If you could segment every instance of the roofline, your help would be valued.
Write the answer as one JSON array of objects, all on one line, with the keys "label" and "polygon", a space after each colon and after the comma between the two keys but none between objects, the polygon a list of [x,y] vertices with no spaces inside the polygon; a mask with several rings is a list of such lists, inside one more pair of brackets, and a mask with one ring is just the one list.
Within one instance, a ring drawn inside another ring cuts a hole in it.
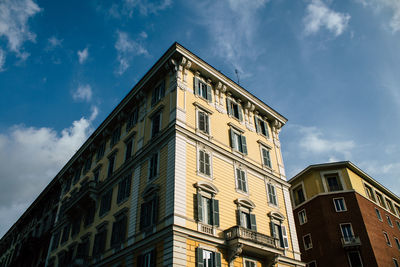
[{"label": "roofline", "polygon": [[295,182],[299,177],[312,170],[328,168],[333,167],[346,167],[353,171],[371,184],[380,189],[380,191],[385,192],[385,194],[391,197],[397,201],[399,204],[400,202],[400,197],[398,196],[386,187],[373,178],[364,171],[360,169],[360,168],[350,161],[341,161],[337,162],[325,163],[310,165],[297,174],[287,182],[291,184]]}]

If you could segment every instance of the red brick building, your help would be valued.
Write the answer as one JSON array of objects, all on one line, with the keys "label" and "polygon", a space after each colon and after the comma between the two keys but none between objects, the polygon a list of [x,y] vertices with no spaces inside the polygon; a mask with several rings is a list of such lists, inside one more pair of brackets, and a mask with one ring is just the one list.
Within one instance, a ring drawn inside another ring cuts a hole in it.
[{"label": "red brick building", "polygon": [[303,261],[310,267],[338,267],[380,266],[381,267],[400,266],[400,198],[360,169],[351,162],[344,162],[328,163],[309,166],[290,180],[291,186],[291,193],[298,238]]}]

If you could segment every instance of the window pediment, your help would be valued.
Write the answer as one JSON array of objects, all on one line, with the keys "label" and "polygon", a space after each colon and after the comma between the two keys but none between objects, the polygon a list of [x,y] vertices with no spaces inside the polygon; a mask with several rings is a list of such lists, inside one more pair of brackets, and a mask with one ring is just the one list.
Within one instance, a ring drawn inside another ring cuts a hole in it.
[{"label": "window pediment", "polygon": [[155,184],[151,184],[147,185],[142,194],[142,197],[145,198],[149,197],[150,196],[155,193],[157,193],[159,189],[159,185]]},{"label": "window pediment", "polygon": [[214,195],[216,195],[219,191],[216,186],[211,183],[203,181],[198,181],[194,186],[199,189],[203,191],[205,191]]},{"label": "window pediment", "polygon": [[251,210],[255,208],[256,206],[250,199],[244,198],[239,198],[234,201],[237,205],[245,207],[250,209]]},{"label": "window pediment", "polygon": [[268,215],[270,218],[281,222],[285,220],[285,217],[282,213],[278,212],[277,212],[272,211],[268,213]]}]

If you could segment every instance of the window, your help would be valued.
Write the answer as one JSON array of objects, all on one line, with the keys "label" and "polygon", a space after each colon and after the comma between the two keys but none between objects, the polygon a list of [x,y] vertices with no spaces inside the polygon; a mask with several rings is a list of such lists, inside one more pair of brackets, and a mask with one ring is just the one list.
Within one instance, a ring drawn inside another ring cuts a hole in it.
[{"label": "window", "polygon": [[197,111],[198,125],[198,130],[206,134],[209,134],[209,115],[207,112],[200,110]]},{"label": "window", "polygon": [[272,167],[271,163],[270,154],[270,150],[264,147],[261,147],[263,161],[263,165],[268,167],[270,168]]},{"label": "window", "polygon": [[94,239],[93,250],[92,255],[93,253],[93,257],[97,257],[105,251],[105,248],[107,236],[107,225],[105,224],[100,225],[102,226],[98,226],[98,229]]},{"label": "window", "polygon": [[92,224],[94,220],[94,217],[96,209],[96,206],[93,202],[87,209],[85,214],[84,223],[84,227],[86,227]]},{"label": "window", "polygon": [[65,181],[65,184],[64,193],[66,193],[70,190],[71,186],[71,181],[72,183],[71,179],[72,180],[70,176],[69,179],[68,177]]},{"label": "window", "polygon": [[372,187],[368,186],[370,185],[364,184],[365,186],[366,193],[369,199],[373,200],[374,202],[376,201],[373,191]]},{"label": "window", "polygon": [[125,160],[127,160],[131,158],[133,149],[133,144],[134,140],[133,138],[129,138],[131,139],[127,140],[125,144],[126,144]]},{"label": "window", "polygon": [[90,170],[92,162],[92,156],[89,156],[86,160],[84,164],[84,173],[88,172]]},{"label": "window", "polygon": [[269,137],[268,126],[267,122],[256,116],[255,117],[255,123],[257,132],[267,137]]},{"label": "window", "polygon": [[97,150],[96,159],[98,161],[104,156],[105,150],[105,142],[104,142],[100,144]]},{"label": "window", "polygon": [[121,128],[119,125],[117,128],[116,127],[112,133],[110,144],[111,149],[120,139],[121,133]]},{"label": "window", "polygon": [[387,245],[390,246],[391,246],[391,243],[389,238],[386,232],[383,232],[385,239]]},{"label": "window", "polygon": [[343,188],[339,178],[338,174],[328,174],[324,176],[327,184],[328,190],[330,192],[343,190]]},{"label": "window", "polygon": [[277,198],[276,193],[275,186],[269,183],[267,184],[268,192],[268,202],[273,205],[276,206],[277,206],[278,202],[277,204]]},{"label": "window", "polygon": [[221,255],[220,253],[211,251],[199,247],[197,248],[196,249],[196,259],[197,267],[221,267]]},{"label": "window", "polygon": [[376,207],[375,210],[377,217],[381,222],[382,220],[382,218],[380,212]]},{"label": "window", "polygon": [[383,197],[382,196],[380,193],[376,192],[376,195],[379,203],[382,207],[386,208]]},{"label": "window", "polygon": [[132,112],[129,116],[126,127],[127,132],[134,126],[135,126],[138,120],[138,109],[139,108],[135,107]]},{"label": "window", "polygon": [[298,216],[299,220],[299,224],[302,225],[306,223],[307,221],[306,211],[304,209],[300,211],[299,210]]},{"label": "window", "polygon": [[350,223],[346,223],[344,224],[340,224],[340,226],[344,243],[349,243],[353,242],[354,238],[354,235],[351,224]]},{"label": "window", "polygon": [[149,160],[149,179],[152,179],[158,176],[159,164],[159,152],[157,152],[152,154]]},{"label": "window", "polygon": [[400,207],[397,205],[395,205],[398,217],[399,215],[400,217]]},{"label": "window", "polygon": [[305,200],[305,198],[303,190],[302,185],[300,185],[293,189],[293,197],[295,206],[296,206],[304,202]]},{"label": "window", "polygon": [[238,210],[239,221],[239,225],[242,227],[255,231],[257,231],[256,220],[256,216],[250,212],[250,209],[249,209],[242,208]]},{"label": "window", "polygon": [[398,221],[396,221],[397,226],[400,231],[400,222]]},{"label": "window", "polygon": [[211,85],[207,83],[204,82],[197,77],[194,77],[194,88],[195,94],[205,99],[209,102],[212,102],[212,92]]},{"label": "window", "polygon": [[58,247],[60,239],[60,235],[61,235],[60,231],[56,232],[53,236],[53,240],[52,243],[51,250],[55,250]]},{"label": "window", "polygon": [[160,132],[161,128],[161,112],[160,112],[156,114],[151,118],[151,135],[152,139],[154,137]]},{"label": "window", "polygon": [[257,267],[257,265],[255,261],[247,259],[244,259],[244,266],[247,267]]},{"label": "window", "polygon": [[73,182],[74,185],[79,181],[81,173],[81,169],[79,166],[75,172]]},{"label": "window", "polygon": [[306,267],[317,267],[316,261],[314,261],[316,260],[312,261],[306,264]]},{"label": "window", "polygon": [[111,177],[114,171],[115,166],[116,152],[113,153],[113,154],[108,157],[109,162],[108,167],[107,178]]},{"label": "window", "polygon": [[211,168],[210,155],[211,154],[204,150],[199,150],[199,173],[209,176],[211,175]]},{"label": "window", "polygon": [[399,265],[396,259],[394,258],[393,257],[393,262],[395,267],[399,267]]},{"label": "window", "polygon": [[400,250],[400,243],[398,238],[394,237],[395,241],[396,244],[398,249]]},{"label": "window", "polygon": [[248,193],[247,182],[246,175],[245,171],[238,168],[236,168],[236,183],[237,189],[243,192]]},{"label": "window", "polygon": [[219,226],[219,201],[213,198],[212,195],[208,197],[200,193],[197,193],[197,217],[198,221],[209,225]]},{"label": "window", "polygon": [[[286,227],[282,225],[277,223],[271,222],[272,236],[278,239],[279,243],[279,246],[282,248],[288,248],[288,240],[287,236]],[[309,235],[307,236],[310,236],[310,243],[311,241],[311,236]],[[312,243],[311,245],[310,249],[312,247]],[[304,240],[304,237],[303,238]]]},{"label": "window", "polygon": [[156,224],[157,219],[158,215],[158,198],[155,194],[153,197],[147,200],[143,203],[141,205],[140,225],[140,229],[143,230]]},{"label": "window", "polygon": [[78,244],[76,255],[77,260],[78,259],[82,259],[85,264],[87,264],[88,256],[89,258],[89,253],[90,241],[89,236],[85,236],[87,237],[82,238],[82,242]]},{"label": "window", "polygon": [[344,198],[334,198],[333,200],[336,212],[342,212],[347,210],[345,203],[345,202]]},{"label": "window", "polygon": [[393,204],[388,198],[386,198],[386,202],[388,207],[391,213],[392,212],[394,214],[396,214]]},{"label": "window", "polygon": [[229,115],[241,121],[243,120],[242,110],[241,105],[235,102],[231,99],[227,98],[227,105],[228,115]]},{"label": "window", "polygon": [[122,212],[115,216],[115,221],[113,224],[111,240],[111,246],[113,247],[118,246],[124,242],[126,238],[127,222],[127,217],[125,212]]},{"label": "window", "polygon": [[165,82],[163,79],[162,82],[157,85],[153,90],[152,95],[151,105],[153,106],[157,103],[164,97],[165,91]]},{"label": "window", "polygon": [[303,236],[303,241],[305,250],[311,249],[312,247],[312,245],[311,234],[306,234],[308,235]]},{"label": "window", "polygon": [[358,251],[351,251],[346,255],[348,255],[348,259],[350,264],[350,267],[361,267],[363,266],[360,255]]},{"label": "window", "polygon": [[231,128],[230,131],[231,146],[233,149],[238,151],[244,154],[247,154],[247,148],[246,137],[237,131],[236,131]]},{"label": "window", "polygon": [[155,249],[152,249],[152,250],[148,252],[138,256],[137,262],[138,260],[138,265],[136,266],[147,267],[152,267],[156,266],[156,253]]},{"label": "window", "polygon": [[102,216],[111,209],[111,203],[113,190],[112,188],[104,194],[103,195],[101,198],[100,207],[99,215],[100,217]]},{"label": "window", "polygon": [[65,243],[69,238],[70,230],[71,225],[68,222],[67,225],[64,226],[62,235],[61,239],[61,243]]},{"label": "window", "polygon": [[393,227],[393,225],[389,215],[386,215],[386,218],[388,222],[389,226]]},{"label": "window", "polygon": [[77,217],[79,218],[75,218],[72,222],[71,235],[73,237],[77,235],[79,233],[81,224],[81,217]]},{"label": "window", "polygon": [[118,189],[117,202],[118,204],[129,197],[130,193],[131,183],[131,177],[132,176],[128,175],[120,182],[119,181]]}]

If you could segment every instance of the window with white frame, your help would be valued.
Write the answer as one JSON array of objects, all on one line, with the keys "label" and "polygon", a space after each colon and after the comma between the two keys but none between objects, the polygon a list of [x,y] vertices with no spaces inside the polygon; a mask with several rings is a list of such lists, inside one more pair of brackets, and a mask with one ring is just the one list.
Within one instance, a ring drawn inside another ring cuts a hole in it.
[{"label": "window with white frame", "polygon": [[352,227],[350,223],[343,223],[345,224],[340,224],[341,234],[342,232],[342,237],[344,241],[344,243],[349,243],[353,242],[354,239],[354,235]]},{"label": "window with white frame", "polygon": [[197,247],[196,250],[196,266],[199,267],[221,267],[221,254],[215,251],[213,251],[199,247]]},{"label": "window with white frame", "polygon": [[[206,182],[198,182],[195,186],[197,189],[197,221],[204,224],[217,227],[219,224],[219,201],[215,197],[218,192],[218,190],[215,186],[210,183]],[[209,233],[212,234],[214,233]]]},{"label": "window with white frame", "polygon": [[342,212],[347,210],[344,198],[342,197],[340,198],[333,198],[334,205],[336,212]]},{"label": "window with white frame", "polygon": [[263,146],[261,146],[261,150],[263,162],[263,165],[266,166],[270,168],[272,167],[270,153],[270,149],[267,148]]},{"label": "window with white frame", "polygon": [[236,168],[236,188],[241,191],[247,193],[248,193],[248,188],[247,183],[246,172],[243,170],[239,168]]},{"label": "window with white frame", "polygon": [[276,189],[274,185],[270,183],[267,184],[268,196],[268,200],[269,204],[271,204],[275,206],[279,205],[278,204],[277,200]]},{"label": "window with white frame", "polygon": [[386,218],[389,225],[389,226],[393,227],[393,224],[389,215],[386,214]]},{"label": "window with white frame", "polygon": [[253,260],[248,259],[244,259],[244,267],[255,267],[257,266],[257,262]]},{"label": "window with white frame", "polygon": [[394,214],[396,214],[392,201],[387,198],[386,197],[386,202],[388,207],[391,213],[392,212]]},{"label": "window with white frame", "polygon": [[256,215],[251,212],[255,208],[255,204],[250,200],[246,198],[240,198],[234,201],[237,205],[236,217],[237,219],[237,224],[242,227],[248,229],[255,231],[257,231],[256,219]]},{"label": "window with white frame", "polygon": [[151,121],[151,134],[152,138],[156,136],[161,130],[161,112],[158,112],[158,113],[152,116]]},{"label": "window with white frame", "polygon": [[312,244],[311,234],[306,234],[308,235],[303,236],[303,242],[305,250],[311,249],[313,247]]},{"label": "window with white frame", "polygon": [[374,202],[376,201],[374,193],[372,187],[366,184],[364,184],[366,193],[369,199],[373,200]]},{"label": "window with white frame", "polygon": [[381,194],[377,192],[376,191],[376,196],[379,203],[382,207],[386,208],[386,207],[382,194]]},{"label": "window with white frame", "polygon": [[209,152],[208,152],[204,149],[199,149],[198,156],[198,169],[199,173],[200,173],[207,176],[211,176],[211,156]]},{"label": "window with white frame", "polygon": [[257,132],[265,136],[265,137],[269,137],[268,127],[268,123],[259,117],[257,116],[255,116],[255,123]]},{"label": "window with white frame", "polygon": [[391,246],[391,244],[388,234],[385,232],[383,232],[384,237],[387,245],[390,246]]},{"label": "window with white frame", "polygon": [[343,190],[343,188],[339,175],[336,173],[332,173],[330,174],[325,174],[324,176],[326,183],[327,188],[329,192],[339,191]]},{"label": "window with white frame", "polygon": [[233,149],[240,152],[244,154],[247,154],[247,146],[246,137],[242,134],[244,133],[239,131],[232,128],[230,130],[230,135],[231,145],[232,149]]},{"label": "window with white frame", "polygon": [[399,206],[395,204],[396,212],[397,210],[397,214],[400,218],[400,206]]},{"label": "window with white frame", "polygon": [[164,97],[165,91],[165,81],[163,80],[158,84],[157,84],[155,88],[153,90],[152,94],[151,105],[153,106],[157,103]]},{"label": "window with white frame", "polygon": [[382,218],[380,212],[376,207],[375,210],[377,217],[381,222],[382,220]]},{"label": "window with white frame", "polygon": [[361,267],[363,266],[361,258],[359,253],[356,249],[355,251],[349,251],[347,254],[350,266],[351,267]]},{"label": "window with white frame", "polygon": [[304,209],[298,212],[299,224],[302,225],[306,223],[307,221],[306,210]]},{"label": "window with white frame", "polygon": [[149,161],[149,179],[152,179],[158,176],[159,170],[159,152],[157,151],[150,156]]},{"label": "window with white frame", "polygon": [[209,123],[209,113],[205,111],[199,109],[198,111],[197,109],[197,117],[198,121],[197,126],[198,130],[206,134],[210,134]]},{"label": "window with white frame", "polygon": [[281,213],[277,212],[272,212],[268,213],[269,218],[270,217],[271,221],[270,223],[271,235],[278,240],[278,243],[281,248],[288,248],[289,246],[287,233],[286,226],[283,225],[284,217]]},{"label": "window with white frame", "polygon": [[209,83],[205,83],[203,80],[198,77],[194,77],[194,89],[195,95],[197,95],[207,100],[208,102],[212,102],[212,91],[211,86]]},{"label": "window with white frame", "polygon": [[227,107],[228,115],[229,115],[241,121],[243,120],[242,108],[240,104],[237,103],[237,102],[230,98],[227,98]]}]

